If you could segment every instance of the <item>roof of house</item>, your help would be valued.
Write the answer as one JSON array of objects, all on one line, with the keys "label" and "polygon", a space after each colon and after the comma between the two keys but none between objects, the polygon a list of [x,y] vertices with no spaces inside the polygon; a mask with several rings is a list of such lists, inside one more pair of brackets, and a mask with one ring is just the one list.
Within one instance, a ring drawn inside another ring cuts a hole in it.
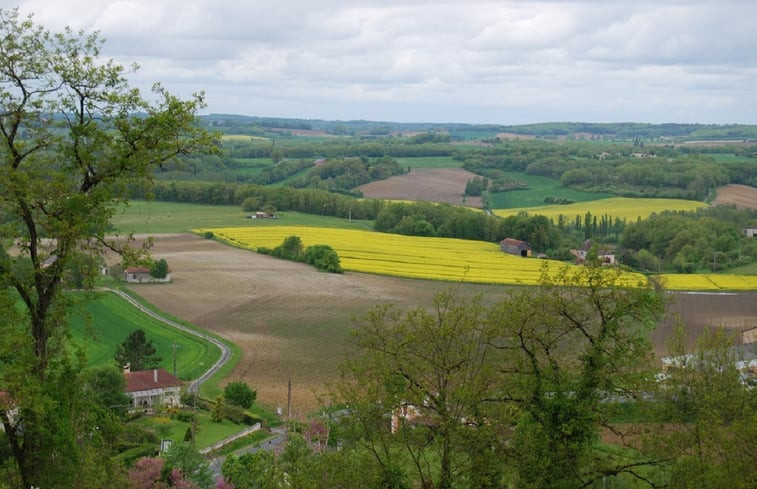
[{"label": "roof of house", "polygon": [[523,245],[530,246],[530,244],[524,241],[515,239],[513,238],[504,238],[500,243],[502,244],[515,246],[519,246]]},{"label": "roof of house", "polygon": [[165,370],[161,368],[156,369],[128,372],[124,373],[126,383],[125,392],[130,392],[141,391],[160,388],[174,387],[184,385],[181,381]]},{"label": "roof of house", "polygon": [[130,273],[150,273],[150,269],[145,267],[129,267],[125,269],[125,272]]}]

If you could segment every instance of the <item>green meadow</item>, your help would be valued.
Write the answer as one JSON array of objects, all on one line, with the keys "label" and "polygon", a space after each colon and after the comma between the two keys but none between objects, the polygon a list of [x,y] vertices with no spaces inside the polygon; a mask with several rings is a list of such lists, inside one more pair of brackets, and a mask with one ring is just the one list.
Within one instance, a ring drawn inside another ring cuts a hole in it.
[{"label": "green meadow", "polygon": [[278,213],[279,219],[249,219],[250,213],[242,211],[240,206],[209,205],[151,201],[131,201],[129,205],[120,207],[112,220],[114,231],[123,234],[131,233],[140,234],[157,234],[191,232],[194,228],[243,227],[261,225],[269,226],[288,225],[316,226],[359,229],[372,228],[372,221],[351,220],[337,217],[315,215],[289,211]]},{"label": "green meadow", "polygon": [[519,181],[526,182],[528,189],[490,194],[490,208],[495,209],[505,209],[525,207],[535,207],[545,205],[545,199],[549,197],[559,199],[566,199],[573,202],[586,202],[611,197],[611,194],[603,193],[590,193],[563,187],[558,180],[544,176],[530,175],[520,172],[509,172],[508,175]]},{"label": "green meadow", "polygon": [[90,367],[112,364],[116,348],[133,331],[140,328],[144,330],[147,338],[152,341],[162,359],[160,366],[173,373],[173,356],[175,343],[177,375],[182,380],[196,379],[220,357],[220,351],[213,345],[192,335],[171,327],[144,313],[113,293],[102,292],[93,295],[92,299],[85,302],[71,317],[71,330],[75,345],[85,348],[87,363]]}]

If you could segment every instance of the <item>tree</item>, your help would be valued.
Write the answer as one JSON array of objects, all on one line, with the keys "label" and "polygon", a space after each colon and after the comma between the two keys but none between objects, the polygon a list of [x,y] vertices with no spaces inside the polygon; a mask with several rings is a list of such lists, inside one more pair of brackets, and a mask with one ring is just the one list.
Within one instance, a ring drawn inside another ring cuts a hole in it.
[{"label": "tree", "polygon": [[120,368],[109,366],[103,366],[90,369],[85,373],[85,388],[90,389],[95,397],[103,407],[121,415],[125,414],[130,403],[130,398],[125,392],[125,381],[124,376]]},{"label": "tree", "polygon": [[[405,472],[410,466],[421,487],[450,488],[456,480],[471,474],[479,465],[475,459],[490,452],[476,447],[477,433],[496,431],[502,411],[487,399],[497,398],[501,385],[492,356],[498,353],[494,346],[496,332],[482,303],[478,299],[463,300],[448,292],[438,296],[429,310],[422,308],[400,311],[384,306],[378,307],[366,316],[355,337],[358,353],[344,365],[344,377],[335,394],[335,402],[350,404],[350,415],[345,418],[350,440],[368,450],[374,457],[387,487],[409,487]],[[491,439],[491,452],[502,452],[502,441]],[[411,464],[404,466],[399,461],[407,456]]]},{"label": "tree", "polygon": [[165,464],[162,470],[162,474],[170,474],[174,481],[178,478],[172,471],[177,470],[181,474],[182,478],[192,482],[200,489],[209,489],[213,483],[213,479],[208,460],[193,446],[187,443],[175,443],[164,453]]},{"label": "tree", "polygon": [[684,489],[701,487],[746,489],[753,486],[757,476],[757,454],[751,449],[757,436],[757,391],[749,383],[751,376],[742,374],[738,367],[750,345],[736,346],[732,337],[722,330],[711,332],[707,330],[698,340],[694,351],[689,351],[683,325],[678,325],[669,346],[673,361],[656,393],[654,430],[650,431],[646,440],[659,455],[670,461],[669,479],[663,481],[669,488]]},{"label": "tree", "polygon": [[228,403],[234,405],[239,406],[245,409],[249,409],[252,405],[256,398],[257,393],[244,382],[240,381],[232,381],[227,384],[224,389],[224,396],[223,396]]},{"label": "tree", "polygon": [[137,371],[149,369],[158,367],[161,361],[161,357],[157,355],[157,350],[154,346],[151,340],[148,340],[143,329],[139,328],[130,333],[124,341],[116,347],[116,352],[114,357],[117,366],[124,366],[129,364],[131,370]]},{"label": "tree", "polygon": [[586,487],[606,476],[639,476],[638,467],[658,463],[659,459],[633,450],[603,451],[599,437],[601,429],[621,430],[611,422],[619,403],[632,402],[645,392],[650,378],[651,348],[647,335],[662,312],[662,299],[647,285],[633,283],[619,270],[587,266],[576,270],[567,268],[554,280],[544,273],[540,288],[514,289],[494,304],[443,292],[430,307],[401,312],[382,305],[365,317],[356,333],[356,355],[343,365],[343,379],[337,386],[333,401],[350,406],[345,420],[347,439],[371,453],[388,487],[414,486],[448,489],[464,482],[476,487],[527,487],[551,488]]},{"label": "tree", "polygon": [[216,401],[213,407],[211,414],[211,419],[215,422],[219,423],[223,420],[225,412],[224,397],[220,395],[216,397]]},{"label": "tree", "polygon": [[[100,57],[102,42],[98,35],[68,30],[53,35],[30,18],[20,18],[17,10],[0,10],[0,216],[0,290],[10,290],[23,309],[23,322],[10,322],[8,310],[0,318],[1,336],[12,335],[16,349],[0,371],[0,386],[13,397],[18,413],[13,424],[4,410],[0,412],[22,486],[63,487],[75,480],[85,485],[83,461],[96,439],[83,436],[93,430],[88,408],[76,404],[69,396],[77,396],[80,370],[67,345],[68,312],[74,295],[62,293],[65,271],[83,255],[100,255],[108,248],[126,253],[131,250],[121,241],[107,239],[108,222],[118,204],[127,201],[129,185],[147,186],[156,167],[179,155],[209,146],[210,138],[195,123],[195,113],[202,105],[201,95],[184,102],[155,84],[150,103],[128,84],[123,66]],[[16,243],[18,253],[9,254],[8,249]],[[69,393],[58,390],[70,383]],[[96,449],[102,457],[106,448]]]},{"label": "tree", "polygon": [[169,268],[166,259],[160,259],[155,261],[150,270],[150,275],[155,278],[162,279],[166,278],[169,272]]}]

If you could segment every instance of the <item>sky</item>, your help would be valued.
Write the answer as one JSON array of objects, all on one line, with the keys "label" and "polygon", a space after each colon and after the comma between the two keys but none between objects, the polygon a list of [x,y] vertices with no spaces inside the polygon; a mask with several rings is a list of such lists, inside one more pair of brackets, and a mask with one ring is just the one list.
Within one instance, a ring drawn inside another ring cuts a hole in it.
[{"label": "sky", "polygon": [[34,21],[57,33],[66,27],[98,32],[105,40],[103,55],[127,66],[137,62],[141,69],[128,77],[133,85],[147,91],[157,81],[182,98],[203,90],[208,107],[201,112],[310,119],[515,124],[542,122],[757,123],[757,0],[632,0],[523,1],[267,0],[0,0],[2,10],[17,7],[22,15],[33,14]]}]

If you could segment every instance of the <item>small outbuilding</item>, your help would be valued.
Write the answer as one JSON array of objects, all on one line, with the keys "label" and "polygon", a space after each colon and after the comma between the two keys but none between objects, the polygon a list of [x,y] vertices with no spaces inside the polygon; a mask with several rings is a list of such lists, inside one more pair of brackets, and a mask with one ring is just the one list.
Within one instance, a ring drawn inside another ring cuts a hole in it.
[{"label": "small outbuilding", "polygon": [[505,253],[523,257],[530,257],[532,252],[531,246],[528,242],[511,238],[504,238],[500,243],[500,250]]}]

